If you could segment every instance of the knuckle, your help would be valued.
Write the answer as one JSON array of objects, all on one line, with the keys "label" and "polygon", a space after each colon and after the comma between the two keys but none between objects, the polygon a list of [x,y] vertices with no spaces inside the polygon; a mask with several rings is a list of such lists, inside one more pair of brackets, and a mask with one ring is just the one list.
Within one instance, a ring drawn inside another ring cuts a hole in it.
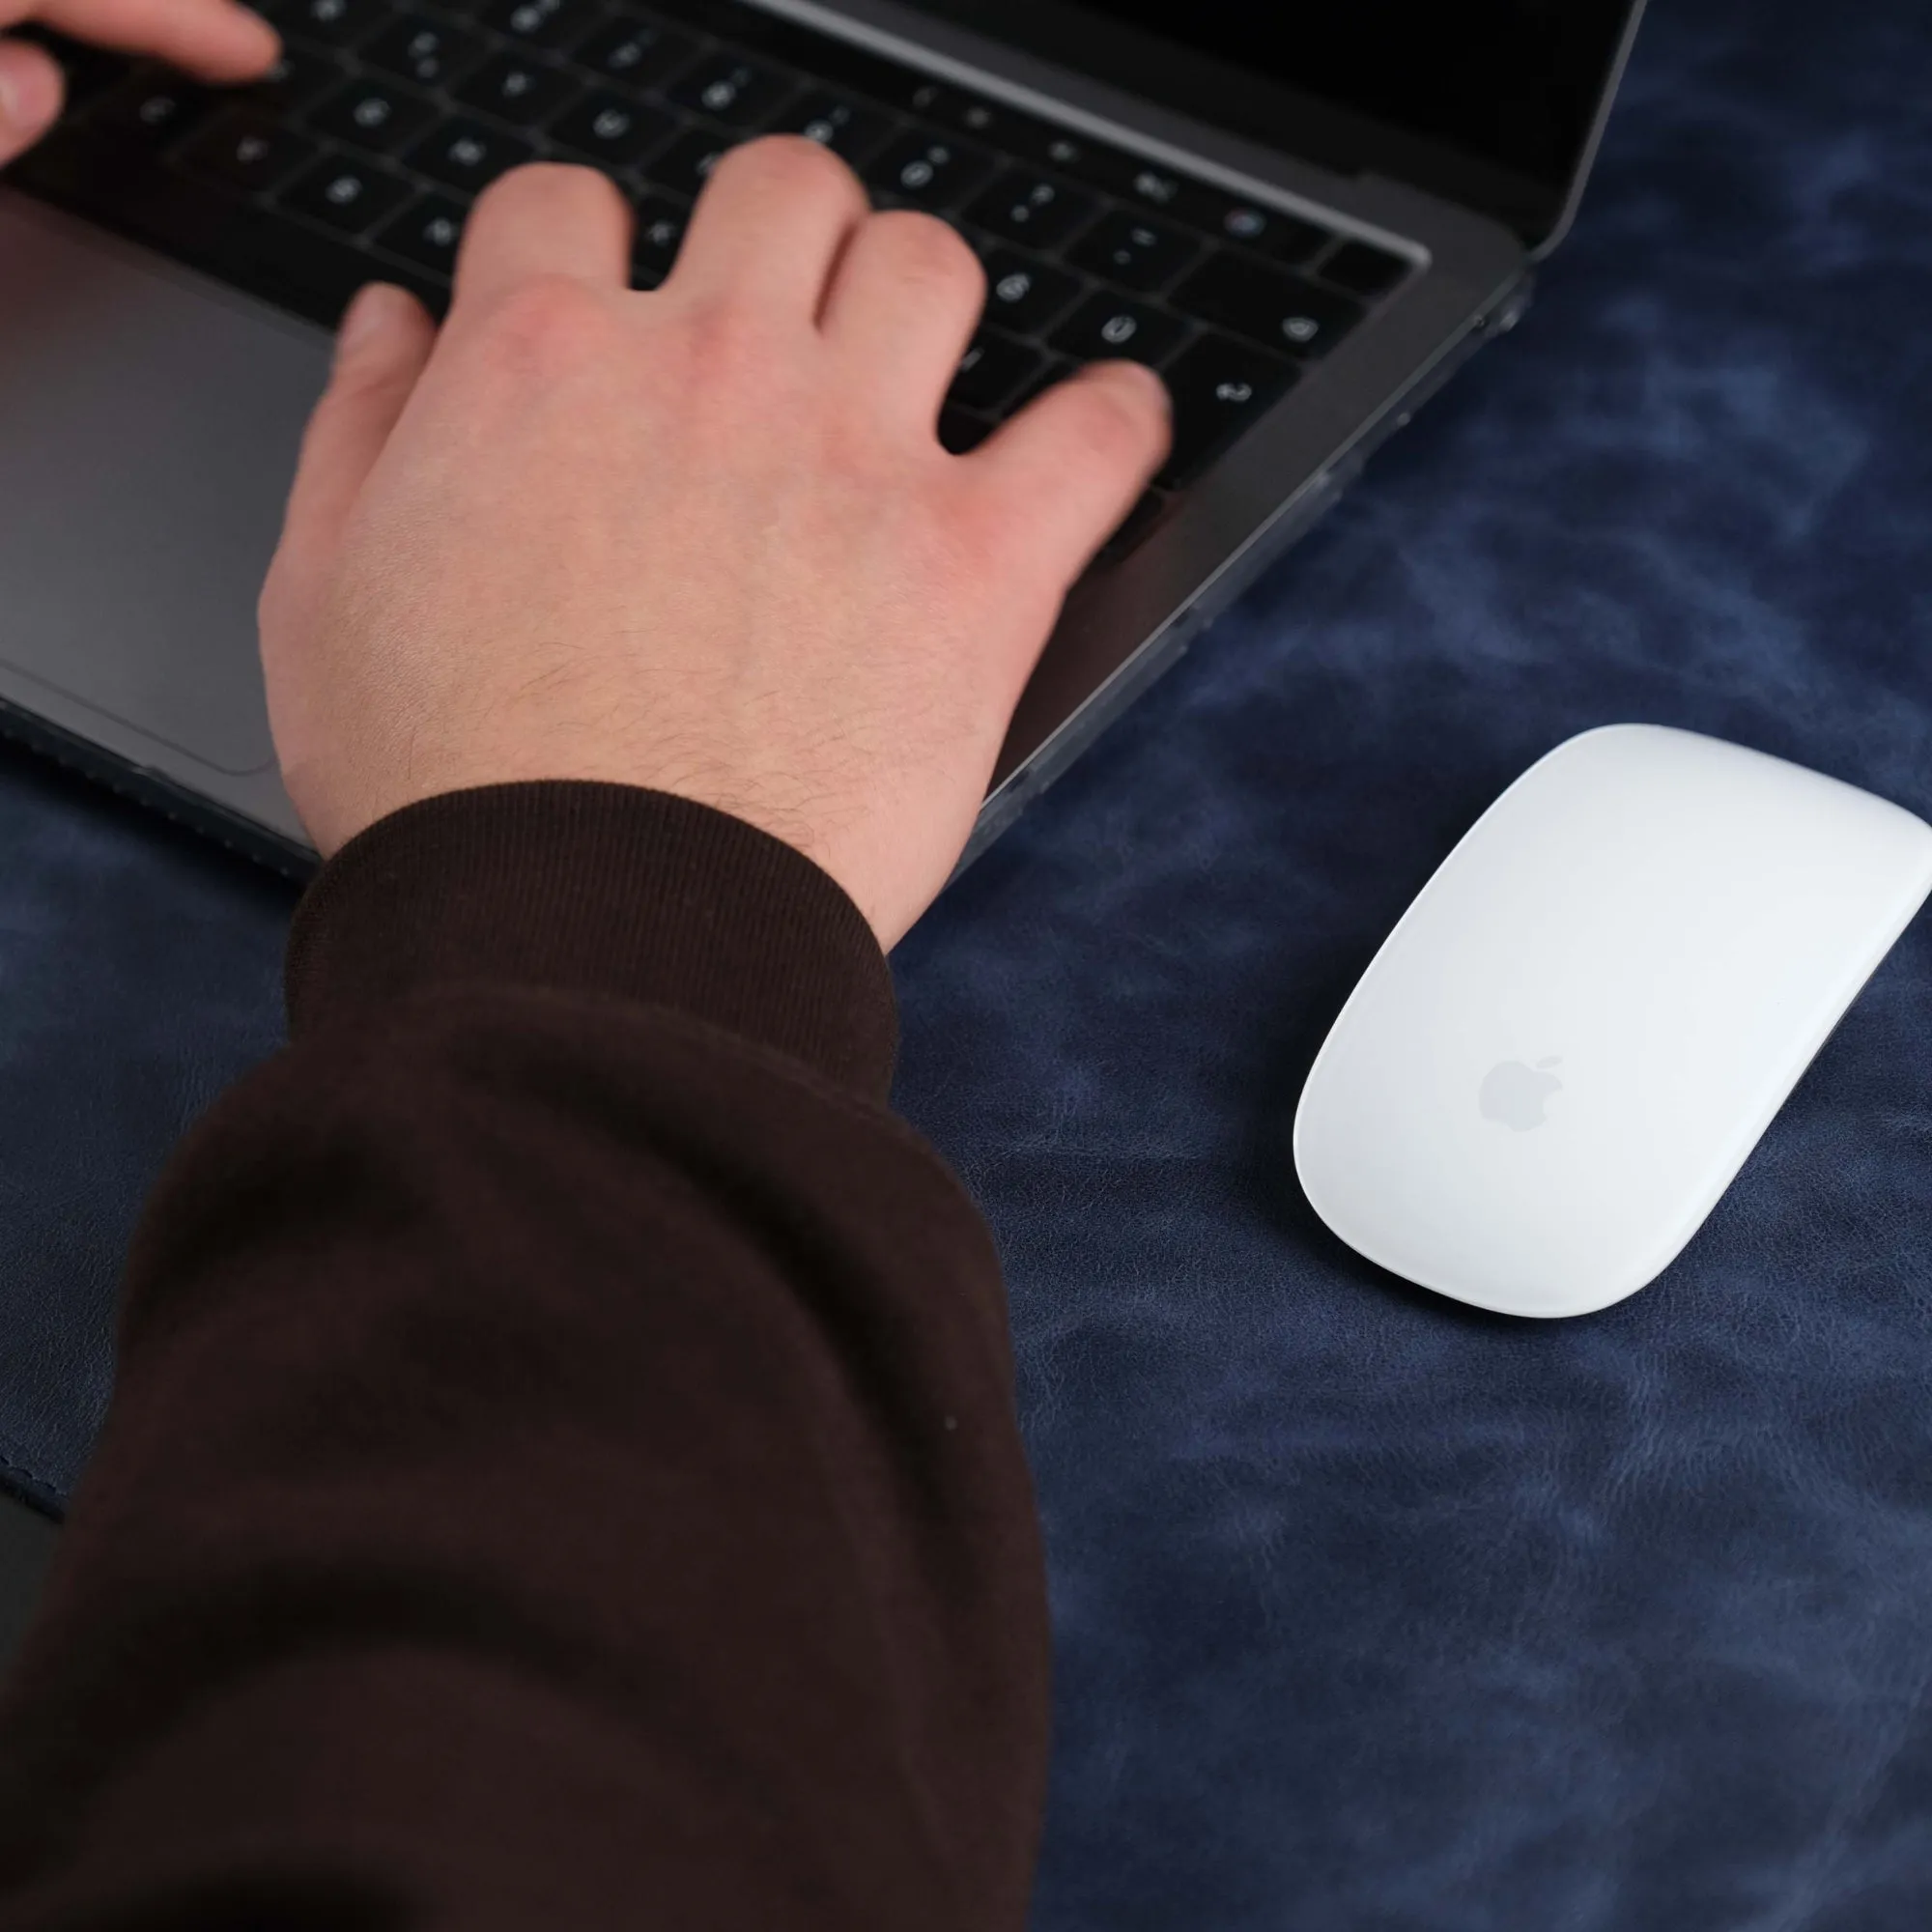
[{"label": "knuckle", "polygon": [[607,347],[611,323],[607,304],[591,287],[564,274],[538,274],[517,283],[497,296],[484,324],[486,339],[499,358],[522,370],[559,374],[583,365]]}]

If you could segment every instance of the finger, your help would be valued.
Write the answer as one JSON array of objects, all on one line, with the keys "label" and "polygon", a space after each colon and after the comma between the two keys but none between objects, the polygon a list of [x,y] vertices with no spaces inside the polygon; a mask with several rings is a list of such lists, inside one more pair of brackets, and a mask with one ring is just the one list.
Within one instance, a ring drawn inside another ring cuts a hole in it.
[{"label": "finger", "polygon": [[56,62],[43,50],[18,42],[0,41],[0,166],[14,157],[49,128],[60,112],[63,96],[63,79]]},{"label": "finger", "polygon": [[1171,445],[1172,410],[1165,386],[1151,370],[1129,361],[1094,364],[1040,397],[962,463],[1037,541],[1065,582],[1070,584],[1133,507]]},{"label": "finger", "polygon": [[607,287],[628,287],[631,213],[611,180],[589,167],[539,162],[511,171],[490,186],[477,201],[464,229],[455,276],[454,310],[477,304],[533,278],[555,275]]},{"label": "finger", "polygon": [[149,54],[213,81],[242,81],[262,75],[277,59],[281,45],[274,30],[263,17],[231,0],[0,0],[0,28],[31,17],[75,38],[121,50]]},{"label": "finger", "polygon": [[774,317],[794,314],[816,319],[839,252],[869,212],[866,193],[856,176],[837,156],[804,137],[779,135],[735,148],[721,159],[699,199],[669,283],[678,293],[701,297],[738,296]]},{"label": "finger", "polygon": [[823,330],[853,372],[855,389],[885,424],[900,423],[928,437],[985,303],[985,273],[969,246],[955,232],[932,216],[906,211],[874,215],[859,231],[838,266],[826,304]]},{"label": "finger", "polygon": [[285,518],[282,551],[301,568],[332,556],[348,514],[407,405],[434,347],[436,329],[415,298],[390,285],[373,284],[362,289],[344,317],[329,384],[310,419]]}]

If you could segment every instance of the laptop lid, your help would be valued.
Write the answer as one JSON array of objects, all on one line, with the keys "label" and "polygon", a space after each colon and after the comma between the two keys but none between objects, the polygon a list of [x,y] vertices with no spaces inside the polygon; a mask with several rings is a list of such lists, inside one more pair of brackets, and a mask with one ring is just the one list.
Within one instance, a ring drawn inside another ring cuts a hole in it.
[{"label": "laptop lid", "polygon": [[1350,175],[1377,172],[1501,218],[1539,253],[1559,239],[1572,216],[1641,11],[1643,0],[1460,0],[1460,4],[1417,6],[1410,0],[1325,0],[1294,7],[1274,0],[914,0],[917,7],[1231,130]]}]

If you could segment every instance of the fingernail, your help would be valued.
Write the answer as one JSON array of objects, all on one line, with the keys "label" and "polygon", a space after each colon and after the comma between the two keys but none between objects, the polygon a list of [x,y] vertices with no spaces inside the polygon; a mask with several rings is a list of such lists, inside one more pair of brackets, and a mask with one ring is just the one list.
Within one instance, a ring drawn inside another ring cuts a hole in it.
[{"label": "fingernail", "polygon": [[357,353],[386,328],[394,312],[391,304],[400,293],[388,284],[371,283],[363,287],[353,299],[340,324],[335,351],[338,361]]},{"label": "fingernail", "polygon": [[61,99],[61,85],[58,71],[49,59],[27,47],[0,43],[0,128],[11,136],[28,138],[40,133],[57,117]]}]

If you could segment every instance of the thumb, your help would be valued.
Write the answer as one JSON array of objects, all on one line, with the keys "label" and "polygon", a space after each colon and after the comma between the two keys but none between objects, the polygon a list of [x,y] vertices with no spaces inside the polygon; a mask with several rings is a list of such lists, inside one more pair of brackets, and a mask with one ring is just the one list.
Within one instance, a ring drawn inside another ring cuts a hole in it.
[{"label": "thumb", "polygon": [[43,51],[23,42],[0,40],[0,165],[14,158],[51,126],[61,108],[63,90],[61,71],[52,58]]}]

